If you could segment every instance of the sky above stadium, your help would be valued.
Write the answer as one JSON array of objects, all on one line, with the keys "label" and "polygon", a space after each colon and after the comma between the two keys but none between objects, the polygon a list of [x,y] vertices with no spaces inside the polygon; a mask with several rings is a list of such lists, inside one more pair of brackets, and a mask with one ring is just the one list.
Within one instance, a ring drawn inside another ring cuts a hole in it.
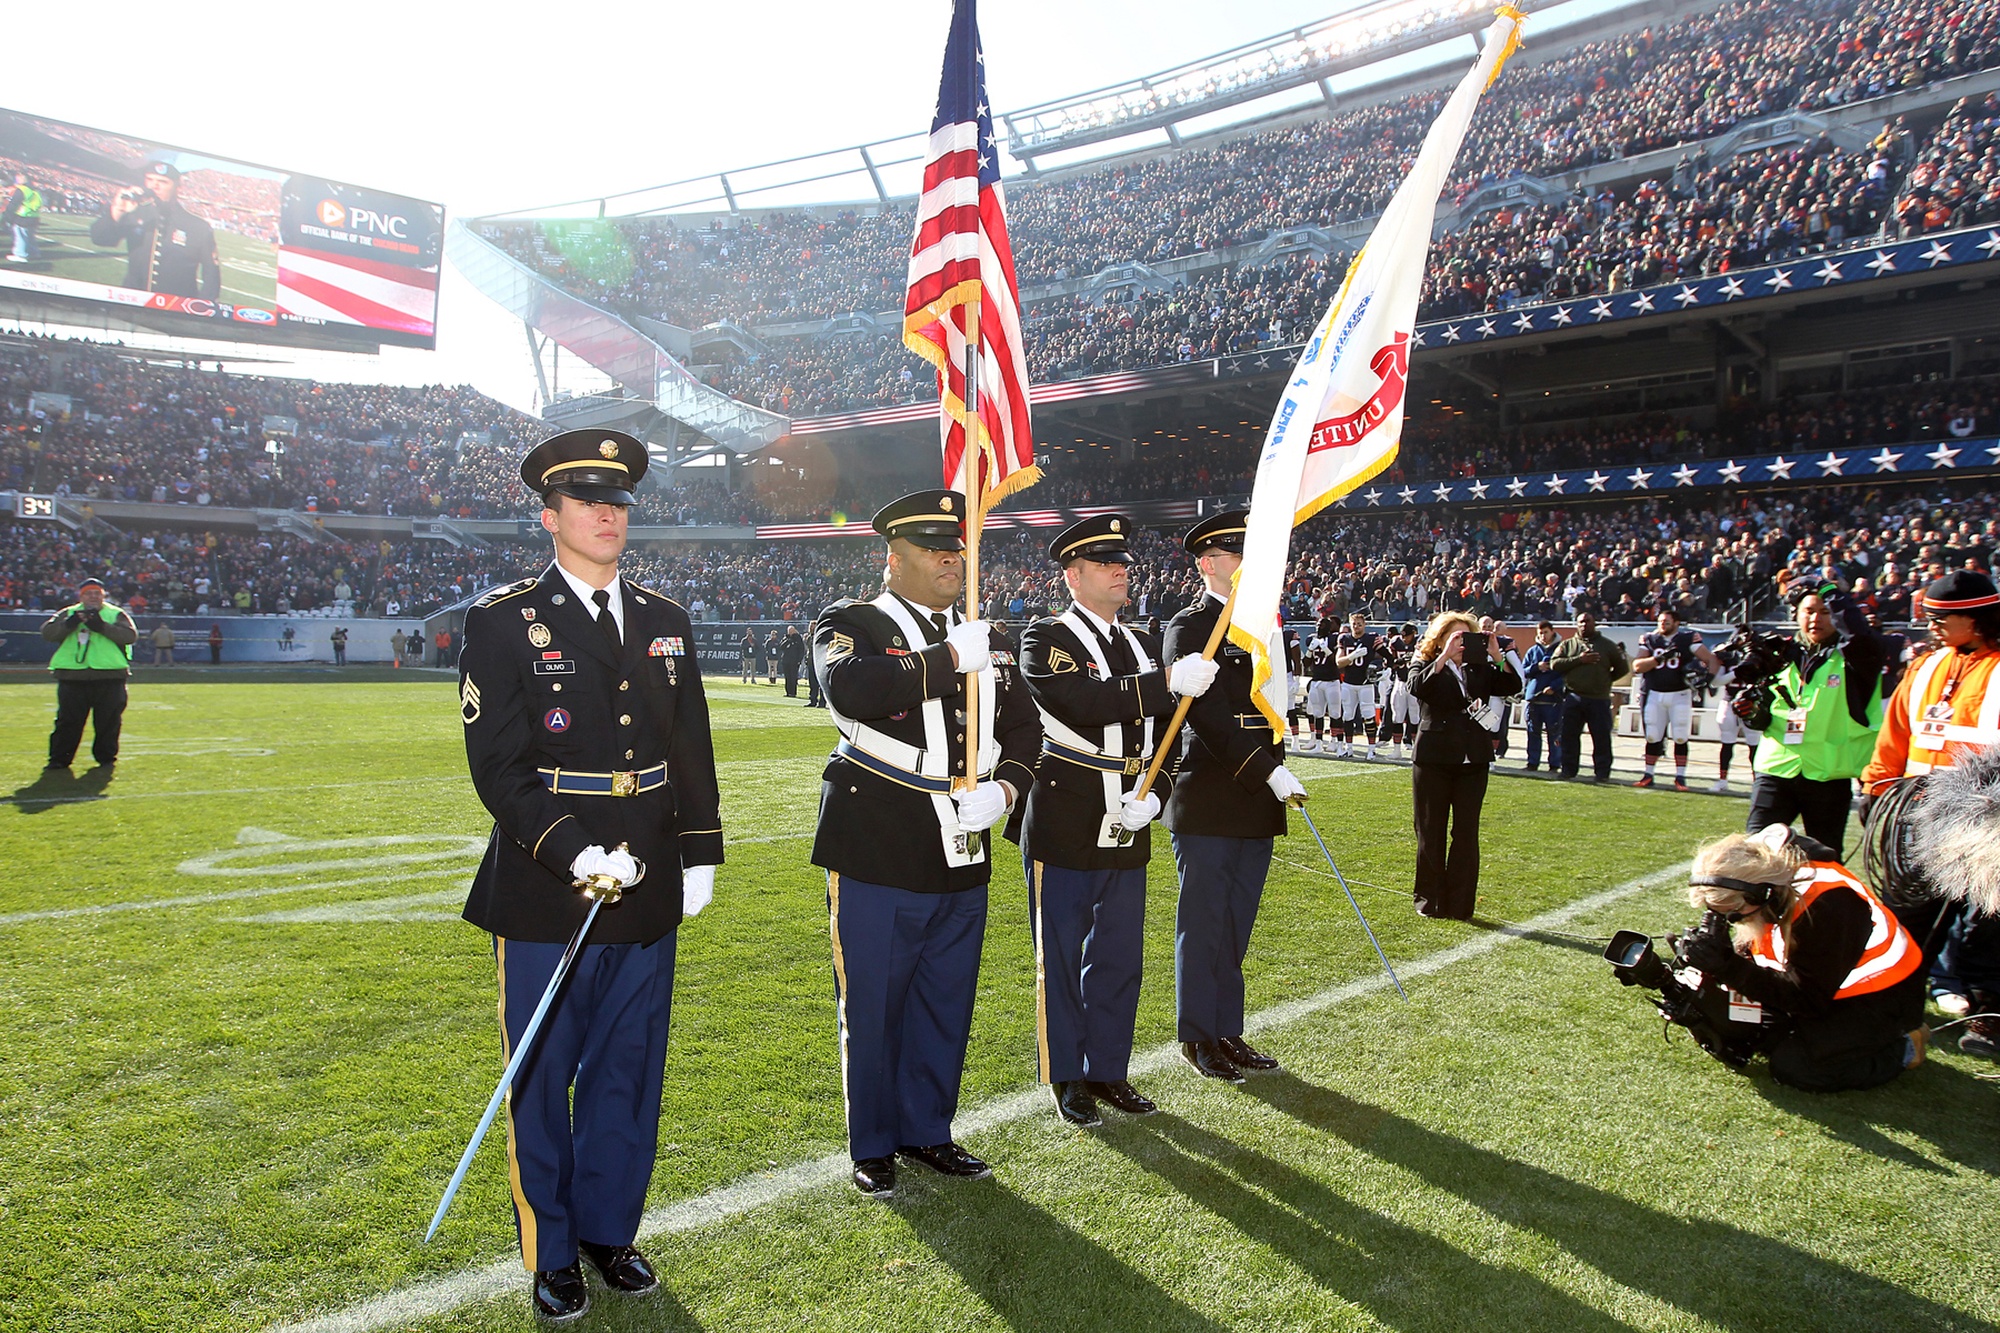
[{"label": "sky above stadium", "polygon": [[[66,6],[21,6],[7,18],[10,57],[0,103],[11,109],[441,202],[460,217],[594,196],[927,130],[950,9],[949,0],[699,5],[601,0],[534,10],[476,10],[424,0],[384,11],[301,10],[224,0],[202,6],[198,21],[166,20],[156,6],[97,6],[84,26]],[[1033,0],[988,0],[979,14],[992,101],[1002,111],[1098,88],[1265,37],[1351,7],[1343,0],[1149,0],[1148,4]],[[535,381],[520,328],[449,272],[441,294],[439,351],[300,361],[301,370],[329,378],[469,382],[522,408],[530,406]]]}]

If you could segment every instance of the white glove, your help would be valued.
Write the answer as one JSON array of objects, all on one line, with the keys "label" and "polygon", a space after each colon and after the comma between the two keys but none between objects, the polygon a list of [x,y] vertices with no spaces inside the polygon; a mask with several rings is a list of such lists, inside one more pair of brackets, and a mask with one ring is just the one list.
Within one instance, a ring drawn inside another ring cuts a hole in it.
[{"label": "white glove", "polygon": [[595,875],[608,875],[615,878],[621,889],[635,885],[641,877],[637,861],[628,851],[622,849],[607,853],[600,845],[591,845],[578,854],[571,866],[572,880],[586,880]]},{"label": "white glove", "polygon": [[1287,802],[1308,796],[1306,790],[1297,778],[1283,765],[1279,765],[1267,776],[1266,783],[1280,801]]},{"label": "white glove", "polygon": [[1158,793],[1148,792],[1142,801],[1128,796],[1124,801],[1119,820],[1126,830],[1136,832],[1143,829],[1161,813],[1162,805]]},{"label": "white glove", "polygon": [[983,672],[991,668],[992,663],[989,651],[990,625],[985,621],[967,620],[952,627],[947,633],[945,641],[953,650],[957,664],[957,670],[962,673]]},{"label": "white glove", "polygon": [[966,834],[986,831],[1005,818],[1009,803],[1006,788],[996,780],[980,783],[973,791],[957,794],[953,797],[958,807],[958,829]]},{"label": "white glove", "polygon": [[1168,675],[1168,685],[1172,693],[1192,698],[1201,696],[1211,687],[1219,672],[1219,665],[1212,660],[1204,660],[1198,653],[1181,657],[1172,663]]},{"label": "white glove", "polygon": [[713,901],[714,893],[715,865],[700,865],[683,868],[683,908],[685,916],[694,917]]}]

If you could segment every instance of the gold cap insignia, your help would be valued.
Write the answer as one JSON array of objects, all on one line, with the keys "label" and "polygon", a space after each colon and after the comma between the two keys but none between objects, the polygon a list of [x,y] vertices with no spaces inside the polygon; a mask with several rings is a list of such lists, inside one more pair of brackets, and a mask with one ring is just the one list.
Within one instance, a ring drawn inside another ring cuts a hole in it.
[{"label": "gold cap insignia", "polygon": [[599,454],[606,459],[614,459],[618,456],[619,450],[617,442],[607,439],[599,444]]},{"label": "gold cap insignia", "polygon": [[1113,518],[1109,525],[1110,531],[1116,533],[1121,531],[1121,524],[1119,520]]},{"label": "gold cap insignia", "polygon": [[940,508],[947,513],[952,511],[953,505],[952,497],[946,495],[941,501]]}]

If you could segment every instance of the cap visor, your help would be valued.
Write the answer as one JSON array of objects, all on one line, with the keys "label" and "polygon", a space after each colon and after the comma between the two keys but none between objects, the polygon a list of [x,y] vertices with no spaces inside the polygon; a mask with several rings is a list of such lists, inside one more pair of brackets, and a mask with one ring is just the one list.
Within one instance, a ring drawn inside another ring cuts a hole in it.
[{"label": "cap visor", "polygon": [[610,486],[571,484],[551,488],[547,495],[560,494],[595,503],[616,505],[629,507],[634,504],[633,494],[628,490]]},{"label": "cap visor", "polygon": [[965,546],[962,536],[955,533],[945,534],[923,533],[898,533],[896,537],[918,547],[932,550],[962,552]]}]

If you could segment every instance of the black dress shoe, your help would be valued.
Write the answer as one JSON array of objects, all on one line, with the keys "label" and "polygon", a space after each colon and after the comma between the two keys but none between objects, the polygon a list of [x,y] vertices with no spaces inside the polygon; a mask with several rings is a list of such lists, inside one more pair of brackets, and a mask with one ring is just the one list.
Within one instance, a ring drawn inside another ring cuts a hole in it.
[{"label": "black dress shoe", "polygon": [[1218,1043],[1230,1061],[1242,1070],[1257,1072],[1273,1071],[1282,1068],[1279,1061],[1252,1048],[1239,1037],[1220,1039]]},{"label": "black dress shoe", "polygon": [[1181,1047],[1182,1058],[1204,1076],[1221,1080],[1234,1084],[1240,1084],[1245,1081],[1241,1072],[1227,1057],[1218,1042],[1182,1042]]},{"label": "black dress shoe", "polygon": [[1083,1080],[1053,1082],[1051,1087],[1058,1111],[1064,1121],[1078,1127],[1088,1128],[1101,1126],[1102,1121],[1088,1085]]},{"label": "black dress shoe", "polygon": [[1098,1104],[1090,1096],[1090,1087],[1080,1079],[1059,1079],[1054,1083],[1050,1083],[1047,1090],[1056,1095],[1056,1112],[1064,1121],[1081,1129],[1095,1129],[1105,1121],[1098,1113]]},{"label": "black dress shoe", "polygon": [[896,1172],[894,1160],[891,1156],[861,1160],[855,1163],[852,1178],[857,1189],[873,1198],[884,1199],[892,1197],[894,1193]]},{"label": "black dress shoe", "polygon": [[930,1146],[900,1146],[897,1151],[899,1156],[918,1162],[944,1175],[969,1180],[984,1179],[992,1174],[988,1163],[967,1152],[953,1141]]},{"label": "black dress shoe", "polygon": [[1089,1081],[1084,1085],[1094,1097],[1121,1112],[1131,1115],[1149,1115],[1158,1111],[1156,1104],[1136,1090],[1128,1080],[1111,1081]]},{"label": "black dress shoe", "polygon": [[579,1251],[597,1270],[608,1287],[616,1291],[635,1295],[648,1293],[659,1287],[658,1279],[650,1263],[636,1247],[631,1245],[608,1246],[589,1242],[579,1242]]},{"label": "black dress shoe", "polygon": [[566,1322],[581,1316],[589,1309],[590,1304],[587,1286],[578,1263],[554,1270],[539,1270],[535,1272],[533,1297],[536,1316],[548,1322]]}]

